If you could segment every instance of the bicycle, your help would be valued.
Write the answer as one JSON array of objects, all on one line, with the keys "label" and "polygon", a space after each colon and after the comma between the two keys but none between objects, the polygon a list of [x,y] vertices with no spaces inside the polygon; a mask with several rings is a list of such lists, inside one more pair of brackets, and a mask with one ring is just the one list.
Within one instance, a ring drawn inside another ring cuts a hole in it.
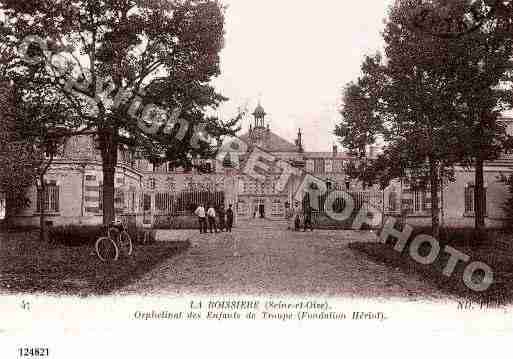
[{"label": "bicycle", "polygon": [[131,256],[133,252],[133,245],[132,240],[128,232],[125,224],[121,222],[112,222],[107,229],[107,237],[101,237],[97,240],[95,245],[96,253],[100,260],[104,262],[111,261],[116,261],[119,259],[120,253],[125,256]]}]

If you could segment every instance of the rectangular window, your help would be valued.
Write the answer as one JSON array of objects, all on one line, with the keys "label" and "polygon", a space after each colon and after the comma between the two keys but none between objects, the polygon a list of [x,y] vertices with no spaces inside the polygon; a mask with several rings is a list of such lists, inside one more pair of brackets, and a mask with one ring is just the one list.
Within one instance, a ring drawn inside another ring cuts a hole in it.
[{"label": "rectangular window", "polygon": [[143,201],[143,210],[146,211],[150,211],[151,209],[151,196],[148,194],[144,194]]},{"label": "rectangular window", "polygon": [[412,213],[418,212],[423,213],[431,211],[432,204],[431,201],[431,193],[430,186],[425,187],[408,185],[402,192],[406,195],[411,196],[411,207],[410,209]]},{"label": "rectangular window", "polygon": [[412,191],[413,196],[414,200],[414,211],[417,212],[423,212],[430,211],[431,209],[431,203],[430,192],[427,191],[429,190],[421,189],[417,189]]},{"label": "rectangular window", "polygon": [[59,187],[54,184],[47,184],[45,188],[44,192],[38,189],[37,194],[37,212],[41,212],[43,210],[46,212],[52,212],[54,213],[59,212]]},{"label": "rectangular window", "polygon": [[248,180],[248,187],[246,193],[250,193],[255,194],[257,190],[257,188],[256,181],[251,179],[252,180]]},{"label": "rectangular window", "polygon": [[103,183],[101,182],[100,181],[98,189],[99,199],[99,210],[102,211],[103,211]]},{"label": "rectangular window", "polygon": [[[429,188],[424,191],[423,192],[423,205],[422,203],[423,208],[421,209],[426,212],[431,211],[432,207],[431,190],[430,188]],[[440,201],[440,196],[438,198]]]},{"label": "rectangular window", "polygon": [[278,201],[274,201],[272,205],[272,216],[277,217],[283,216],[284,214],[283,203],[282,205],[281,201],[277,200]]},{"label": "rectangular window", "polygon": [[332,172],[339,173],[343,172],[342,169],[341,160],[333,160],[332,163]]},{"label": "rectangular window", "polygon": [[306,171],[309,173],[313,173],[314,171],[314,161],[312,160],[307,160],[306,163]]},{"label": "rectangular window", "polygon": [[332,173],[334,168],[333,163],[333,161],[331,160],[326,160],[325,163],[326,167],[325,172],[328,173]]},{"label": "rectangular window", "polygon": [[118,188],[115,189],[114,199],[115,207],[118,209],[123,209],[125,206],[125,193]]},{"label": "rectangular window", "polygon": [[1,220],[5,219],[6,215],[6,198],[5,193],[0,193],[0,220]]},{"label": "rectangular window", "polygon": [[422,205],[422,198],[421,191],[415,190],[414,192],[413,190],[414,204],[414,212],[417,212],[421,211]]},{"label": "rectangular window", "polygon": [[[474,185],[470,185],[465,188],[464,198],[465,204],[465,214],[469,215],[473,215],[475,212],[475,187]],[[484,192],[484,200],[485,216],[487,213],[487,190],[485,187]]]},{"label": "rectangular window", "polygon": [[413,211],[413,199],[409,198],[403,198],[401,202],[402,202],[402,209],[406,211],[408,213],[412,213]]},{"label": "rectangular window", "polygon": [[324,159],[317,159],[315,160],[314,161],[314,173],[324,173],[325,171],[325,163]]},{"label": "rectangular window", "polygon": [[239,216],[246,217],[248,214],[248,206],[245,201],[239,201],[237,205],[237,212]]},{"label": "rectangular window", "polygon": [[156,186],[156,182],[155,178],[150,178],[148,181],[148,186],[150,190],[155,190]]},{"label": "rectangular window", "polygon": [[474,188],[473,186],[469,186],[465,188],[465,195],[464,193],[465,199],[465,213],[473,213],[474,211]]}]

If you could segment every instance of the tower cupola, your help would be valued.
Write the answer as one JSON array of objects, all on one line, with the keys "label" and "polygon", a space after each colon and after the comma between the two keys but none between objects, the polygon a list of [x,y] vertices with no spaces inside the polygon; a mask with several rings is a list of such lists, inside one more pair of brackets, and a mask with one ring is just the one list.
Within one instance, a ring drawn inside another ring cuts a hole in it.
[{"label": "tower cupola", "polygon": [[259,100],[259,102],[253,114],[253,115],[255,119],[255,128],[264,128],[265,126],[265,116],[267,115],[263,107]]}]

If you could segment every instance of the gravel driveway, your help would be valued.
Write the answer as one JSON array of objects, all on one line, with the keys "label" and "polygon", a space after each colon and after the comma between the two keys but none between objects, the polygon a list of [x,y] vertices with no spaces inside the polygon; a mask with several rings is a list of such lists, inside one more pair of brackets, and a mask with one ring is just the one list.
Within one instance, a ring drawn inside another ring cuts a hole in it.
[{"label": "gravel driveway", "polygon": [[191,248],[186,252],[165,262],[137,282],[122,290],[124,294],[159,295],[195,294],[226,295],[236,294],[243,295],[298,295],[350,297],[400,298],[412,300],[442,299],[443,295],[430,285],[415,278],[373,262],[348,248],[349,243],[357,241],[374,241],[375,237],[369,232],[339,231],[290,232],[285,223],[257,220],[250,222],[242,222],[232,233],[204,234],[200,235],[197,231],[183,231],[159,232],[160,240],[189,239],[192,243]]}]

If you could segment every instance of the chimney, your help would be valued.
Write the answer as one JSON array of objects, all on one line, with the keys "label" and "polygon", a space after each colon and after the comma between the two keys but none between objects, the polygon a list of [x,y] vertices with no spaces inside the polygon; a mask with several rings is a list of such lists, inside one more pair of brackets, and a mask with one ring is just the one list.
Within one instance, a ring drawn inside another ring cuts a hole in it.
[{"label": "chimney", "polygon": [[296,144],[299,148],[301,152],[303,150],[302,141],[302,133],[300,128],[298,131],[298,132]]},{"label": "chimney", "polygon": [[334,144],[333,147],[333,157],[336,157],[338,154],[338,148],[336,144]]}]

